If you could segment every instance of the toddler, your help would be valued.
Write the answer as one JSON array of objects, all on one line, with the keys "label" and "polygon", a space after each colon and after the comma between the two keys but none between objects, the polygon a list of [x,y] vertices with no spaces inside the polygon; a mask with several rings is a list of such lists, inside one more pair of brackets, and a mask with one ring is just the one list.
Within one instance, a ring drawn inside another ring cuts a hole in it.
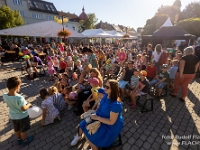
[{"label": "toddler", "polygon": [[31,136],[27,137],[27,132],[30,128],[30,123],[29,116],[27,110],[29,108],[33,106],[29,103],[27,103],[23,96],[17,93],[20,91],[21,81],[19,78],[20,77],[12,77],[8,79],[6,85],[9,91],[9,92],[3,95],[3,98],[10,110],[9,113],[10,118],[12,121],[14,129],[18,144],[24,146],[31,142],[33,140],[34,136]]},{"label": "toddler", "polygon": [[41,124],[43,125],[47,125],[53,123],[56,118],[59,120],[61,120],[60,118],[58,109],[54,106],[52,97],[50,97],[48,92],[47,89],[44,88],[40,90],[40,97],[41,97],[43,101],[42,102],[42,112],[43,110],[42,116],[42,120]]},{"label": "toddler", "polygon": [[91,107],[92,107],[97,99],[98,97],[98,93],[94,91],[97,90],[100,88],[99,85],[99,80],[96,78],[89,78],[88,81],[90,84],[92,88],[91,89],[92,94],[88,97],[88,99],[84,101],[82,106],[85,113],[86,112],[87,112],[90,106]]}]

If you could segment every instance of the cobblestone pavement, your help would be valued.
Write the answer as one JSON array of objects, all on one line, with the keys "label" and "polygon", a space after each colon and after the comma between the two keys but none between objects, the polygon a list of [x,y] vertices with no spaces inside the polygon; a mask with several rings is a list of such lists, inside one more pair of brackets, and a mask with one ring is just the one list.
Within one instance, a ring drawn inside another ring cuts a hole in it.
[{"label": "cobblestone pavement", "polygon": [[[199,84],[200,80],[196,79],[189,86],[189,93],[185,104],[177,99],[169,96],[165,97],[159,101],[154,98],[154,112],[140,113],[140,108],[134,109],[130,109],[125,100],[123,115],[125,121],[123,131],[121,132],[123,144],[124,145],[113,148],[115,150],[166,150],[175,149],[186,150],[184,149],[193,150],[199,150],[200,148],[200,101],[199,102],[200,94],[200,86]],[[52,149],[55,150],[76,150],[87,149],[88,143],[83,139],[76,147],[70,147],[70,143],[77,130],[75,127],[80,122],[80,118],[76,116],[70,111],[65,111],[61,122],[57,121],[53,124],[43,127],[41,125],[41,117],[31,121],[32,129],[27,133],[35,136],[34,141],[27,146],[22,148],[22,147],[16,145],[14,133],[12,128],[12,124],[8,116],[8,109],[2,98],[2,94],[6,92],[7,90],[5,86],[6,79],[12,76],[20,75],[23,82],[20,93],[25,96],[25,99],[33,104],[40,106],[42,100],[38,97],[39,89],[43,87],[48,87],[53,84],[53,82],[49,82],[47,77],[41,77],[31,81],[27,80],[25,76],[21,75],[21,71],[16,67],[19,67],[19,62],[14,63],[16,64],[8,63],[4,64],[4,66],[0,68],[0,130],[0,150],[13,150],[22,149],[35,150],[33,149],[42,150]]]}]

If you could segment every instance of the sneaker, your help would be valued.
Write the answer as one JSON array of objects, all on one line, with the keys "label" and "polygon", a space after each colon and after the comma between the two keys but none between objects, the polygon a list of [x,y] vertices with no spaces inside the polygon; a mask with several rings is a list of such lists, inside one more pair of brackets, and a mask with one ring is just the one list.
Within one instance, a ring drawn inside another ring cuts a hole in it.
[{"label": "sneaker", "polygon": [[71,143],[71,146],[75,146],[79,141],[81,139],[81,135],[80,137],[77,133],[74,137],[74,138]]},{"label": "sneaker", "polygon": [[22,146],[25,146],[31,142],[34,138],[34,136],[30,136],[24,141],[22,141]]},{"label": "sneaker", "polygon": [[136,105],[132,104],[131,108],[133,109],[136,108]]},{"label": "sneaker", "polygon": [[17,139],[17,144],[20,145],[21,145],[22,141],[21,137],[20,139]]},{"label": "sneaker", "polygon": [[74,107],[71,105],[70,105],[68,106],[68,110],[70,110]]}]

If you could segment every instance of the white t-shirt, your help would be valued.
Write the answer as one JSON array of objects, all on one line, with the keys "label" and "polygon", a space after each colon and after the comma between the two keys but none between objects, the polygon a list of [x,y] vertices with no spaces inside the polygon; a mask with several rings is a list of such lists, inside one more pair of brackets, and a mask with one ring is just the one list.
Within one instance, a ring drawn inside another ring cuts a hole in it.
[{"label": "white t-shirt", "polygon": [[132,53],[128,54],[128,61],[131,61],[132,59],[132,54],[130,54]]},{"label": "white t-shirt", "polygon": [[161,52],[158,54],[155,50],[152,54],[154,58],[155,62],[158,62],[161,56],[162,52]]}]

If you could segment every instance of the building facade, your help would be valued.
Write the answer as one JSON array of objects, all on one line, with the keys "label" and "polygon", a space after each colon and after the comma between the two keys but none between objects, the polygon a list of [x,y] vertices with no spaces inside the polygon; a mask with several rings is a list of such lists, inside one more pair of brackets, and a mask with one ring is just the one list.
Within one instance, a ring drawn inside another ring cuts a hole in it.
[{"label": "building facade", "polygon": [[49,20],[53,20],[54,18],[54,16],[58,16],[58,12],[53,3],[37,0],[4,0],[4,5],[6,5],[12,9],[13,10],[17,10],[23,18],[25,22],[25,24],[28,24],[40,22]]}]

